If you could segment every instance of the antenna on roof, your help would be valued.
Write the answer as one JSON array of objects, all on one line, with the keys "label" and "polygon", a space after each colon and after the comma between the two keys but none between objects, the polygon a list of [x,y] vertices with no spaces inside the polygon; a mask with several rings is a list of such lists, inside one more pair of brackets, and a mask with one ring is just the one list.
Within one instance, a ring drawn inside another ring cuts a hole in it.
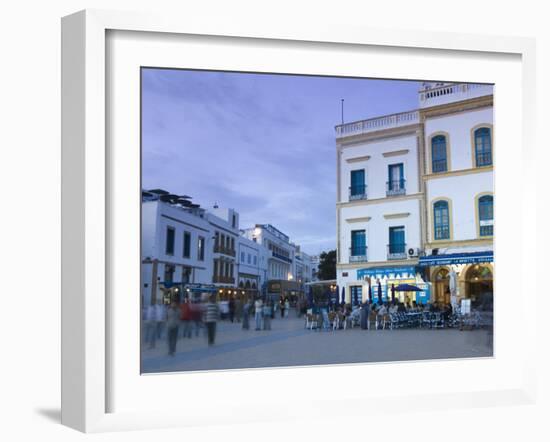
[{"label": "antenna on roof", "polygon": [[219,208],[217,202],[215,202],[213,207],[214,209],[218,209]]},{"label": "antenna on roof", "polygon": [[344,100],[342,97],[341,102],[341,123],[343,126],[344,122]]}]

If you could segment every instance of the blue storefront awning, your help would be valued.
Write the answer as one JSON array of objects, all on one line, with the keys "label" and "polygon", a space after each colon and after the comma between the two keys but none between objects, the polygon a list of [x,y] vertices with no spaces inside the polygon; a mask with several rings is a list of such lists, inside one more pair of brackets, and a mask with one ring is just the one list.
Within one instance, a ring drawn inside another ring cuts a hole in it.
[{"label": "blue storefront awning", "polygon": [[460,253],[450,254],[446,254],[426,256],[420,256],[418,265],[423,267],[428,266],[459,264],[485,263],[489,262],[493,262],[494,258],[493,251],[485,251],[483,252]]}]

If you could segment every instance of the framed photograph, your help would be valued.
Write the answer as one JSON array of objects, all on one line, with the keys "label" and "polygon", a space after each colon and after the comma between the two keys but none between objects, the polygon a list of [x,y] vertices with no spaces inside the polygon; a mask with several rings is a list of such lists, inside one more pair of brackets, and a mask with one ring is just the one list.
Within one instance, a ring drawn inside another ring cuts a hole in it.
[{"label": "framed photograph", "polygon": [[[219,26],[197,20],[182,23],[165,17],[88,10],[63,18],[63,329],[62,423],[85,432],[285,419],[340,415],[358,416],[401,409],[432,409],[533,402],[535,386],[533,350],[536,325],[519,306],[534,293],[535,281],[524,266],[536,242],[527,222],[534,217],[535,192],[521,166],[534,159],[534,43],[527,39],[364,29],[259,27],[247,22]],[[318,385],[339,385],[337,398]]]}]

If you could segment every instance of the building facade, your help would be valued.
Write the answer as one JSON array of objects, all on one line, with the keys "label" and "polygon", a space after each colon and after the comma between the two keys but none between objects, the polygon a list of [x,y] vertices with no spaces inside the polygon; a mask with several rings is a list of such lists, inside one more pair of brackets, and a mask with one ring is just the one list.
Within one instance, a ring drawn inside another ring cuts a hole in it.
[{"label": "building facade", "polygon": [[205,216],[209,224],[212,235],[213,244],[212,249],[212,278],[211,282],[217,287],[218,295],[222,298],[226,298],[236,293],[237,283],[237,248],[240,235],[239,224],[239,214],[233,209],[222,208],[214,207],[213,209],[209,209]]},{"label": "building facade", "polygon": [[241,235],[238,240],[238,252],[237,256],[238,262],[238,287],[239,293],[252,297],[258,296],[267,282],[268,262],[269,255],[268,250],[264,246]]},{"label": "building facade", "polygon": [[168,302],[173,297],[181,297],[184,291],[193,286],[212,283],[213,247],[211,228],[203,208],[179,201],[165,191],[143,192],[142,205],[142,223],[141,270],[142,304],[146,305],[160,301]]},{"label": "building facade", "polygon": [[[339,287],[344,288],[347,302],[360,302],[370,296],[374,301],[387,300],[392,296],[402,301],[453,303],[468,298],[478,303],[484,297],[492,296],[493,250],[493,87],[488,85],[424,83],[419,92],[419,109],[336,126],[337,164],[337,278]],[[422,292],[396,292],[394,288],[403,283],[410,283],[422,288]]]}]

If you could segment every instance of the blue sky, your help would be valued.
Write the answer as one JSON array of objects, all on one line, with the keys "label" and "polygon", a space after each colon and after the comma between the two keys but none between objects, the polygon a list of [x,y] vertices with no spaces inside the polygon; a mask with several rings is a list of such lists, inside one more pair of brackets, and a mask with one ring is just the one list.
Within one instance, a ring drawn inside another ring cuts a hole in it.
[{"label": "blue sky", "polygon": [[143,69],[142,74],[142,184],[144,189],[161,188],[174,193],[192,195],[193,201],[208,209],[216,203],[221,207],[235,208],[240,214],[241,229],[259,223],[270,223],[285,233],[306,252],[312,254],[335,248],[336,155],[334,126],[341,121],[341,98],[345,100],[344,115],[346,122],[417,108],[419,82],[303,76],[153,69]]}]

